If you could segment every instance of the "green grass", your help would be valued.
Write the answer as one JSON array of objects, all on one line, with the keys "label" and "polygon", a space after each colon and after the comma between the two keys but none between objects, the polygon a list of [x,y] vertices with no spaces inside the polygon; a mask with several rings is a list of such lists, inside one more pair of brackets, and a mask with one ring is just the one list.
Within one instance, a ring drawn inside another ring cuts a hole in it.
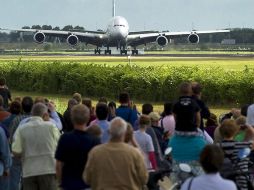
[{"label": "green grass", "polygon": [[[215,67],[219,67],[223,68],[227,70],[244,70],[247,65],[250,68],[254,68],[254,62],[253,58],[237,57],[238,58],[231,57],[221,58],[215,57],[201,58],[179,57],[131,57],[131,64],[140,66],[145,67],[158,67],[177,66],[184,66]],[[82,64],[87,64],[91,63],[98,64],[105,64],[112,67],[116,66],[120,64],[129,64],[127,57],[120,57],[98,56],[0,56],[0,63],[6,63],[6,62],[10,63],[18,61],[20,59],[24,60],[22,61],[38,62],[59,61],[67,63],[74,62]]]}]

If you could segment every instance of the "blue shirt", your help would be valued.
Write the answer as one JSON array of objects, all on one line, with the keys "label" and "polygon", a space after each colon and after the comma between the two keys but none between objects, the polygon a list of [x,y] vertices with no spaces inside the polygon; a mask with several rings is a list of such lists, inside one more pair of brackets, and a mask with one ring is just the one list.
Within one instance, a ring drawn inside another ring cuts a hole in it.
[{"label": "blue shirt", "polygon": [[175,135],[170,139],[169,144],[169,146],[172,147],[172,155],[174,160],[178,162],[185,162],[194,161],[198,161],[199,159],[200,154],[204,147],[205,147],[206,143],[203,137],[201,136],[189,136]]},{"label": "blue shirt", "polygon": [[91,122],[90,127],[92,123],[93,124],[97,124],[100,128],[102,132],[101,141],[101,143],[106,143],[108,142],[110,138],[109,131],[108,132],[109,128],[109,122],[106,120],[97,120],[99,119],[95,120],[94,122]]},{"label": "blue shirt", "polygon": [[137,111],[132,109],[127,106],[119,106],[116,110],[116,116],[120,117],[125,120],[125,121],[130,123],[134,128],[135,124],[135,123],[138,118],[138,116]]},{"label": "blue shirt", "polygon": [[10,168],[11,164],[11,156],[8,142],[5,132],[1,126],[0,129],[0,176],[2,176],[4,171],[5,171]]}]

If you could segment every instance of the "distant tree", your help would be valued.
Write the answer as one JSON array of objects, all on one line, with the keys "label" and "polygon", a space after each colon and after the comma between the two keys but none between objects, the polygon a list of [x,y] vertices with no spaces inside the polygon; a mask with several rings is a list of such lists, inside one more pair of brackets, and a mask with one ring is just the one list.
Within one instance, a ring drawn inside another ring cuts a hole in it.
[{"label": "distant tree", "polygon": [[44,30],[52,30],[52,26],[50,25],[43,25],[41,28]]},{"label": "distant tree", "polygon": [[81,26],[76,26],[75,25],[74,30],[77,31],[81,32],[85,30],[85,28]]},{"label": "distant tree", "polygon": [[61,29],[64,31],[72,31],[73,30],[73,26],[72,25],[69,25],[65,26]]},{"label": "distant tree", "polygon": [[58,30],[56,31],[60,30],[60,27],[57,26],[52,29],[53,30]]},{"label": "distant tree", "polygon": [[34,25],[30,28],[33,29],[41,29],[41,26],[39,25]]},{"label": "distant tree", "polygon": [[30,27],[28,26],[23,26],[22,29],[30,29]]}]

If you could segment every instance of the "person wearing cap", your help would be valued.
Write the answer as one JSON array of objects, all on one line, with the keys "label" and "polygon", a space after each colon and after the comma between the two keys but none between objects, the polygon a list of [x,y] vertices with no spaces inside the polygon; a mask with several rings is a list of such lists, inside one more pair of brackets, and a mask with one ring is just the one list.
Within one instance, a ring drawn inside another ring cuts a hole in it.
[{"label": "person wearing cap", "polygon": [[151,119],[151,126],[155,133],[159,144],[160,148],[162,152],[164,151],[166,147],[165,146],[163,138],[163,127],[162,129],[159,125],[159,121],[161,117],[160,116],[157,112],[151,112],[149,115],[149,116]]}]

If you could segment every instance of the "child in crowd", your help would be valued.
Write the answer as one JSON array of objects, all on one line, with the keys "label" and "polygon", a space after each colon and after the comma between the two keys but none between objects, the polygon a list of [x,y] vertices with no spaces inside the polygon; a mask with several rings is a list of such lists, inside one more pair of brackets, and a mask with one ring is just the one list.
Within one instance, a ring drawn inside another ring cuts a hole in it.
[{"label": "child in crowd", "polygon": [[241,159],[238,158],[238,152],[242,149],[247,148],[251,148],[252,144],[252,142],[251,141],[239,142],[235,141],[234,139],[236,135],[239,131],[240,130],[240,126],[236,124],[236,121],[232,119],[225,119],[222,123],[220,128],[219,129],[221,135],[223,139],[221,143],[219,143],[224,152],[225,159],[226,158],[227,158],[232,162],[234,171],[238,171],[240,173],[235,175],[235,181],[240,190],[248,190],[248,185],[247,180],[248,182],[248,177],[244,173],[248,172],[248,169],[249,157],[248,157]]}]

